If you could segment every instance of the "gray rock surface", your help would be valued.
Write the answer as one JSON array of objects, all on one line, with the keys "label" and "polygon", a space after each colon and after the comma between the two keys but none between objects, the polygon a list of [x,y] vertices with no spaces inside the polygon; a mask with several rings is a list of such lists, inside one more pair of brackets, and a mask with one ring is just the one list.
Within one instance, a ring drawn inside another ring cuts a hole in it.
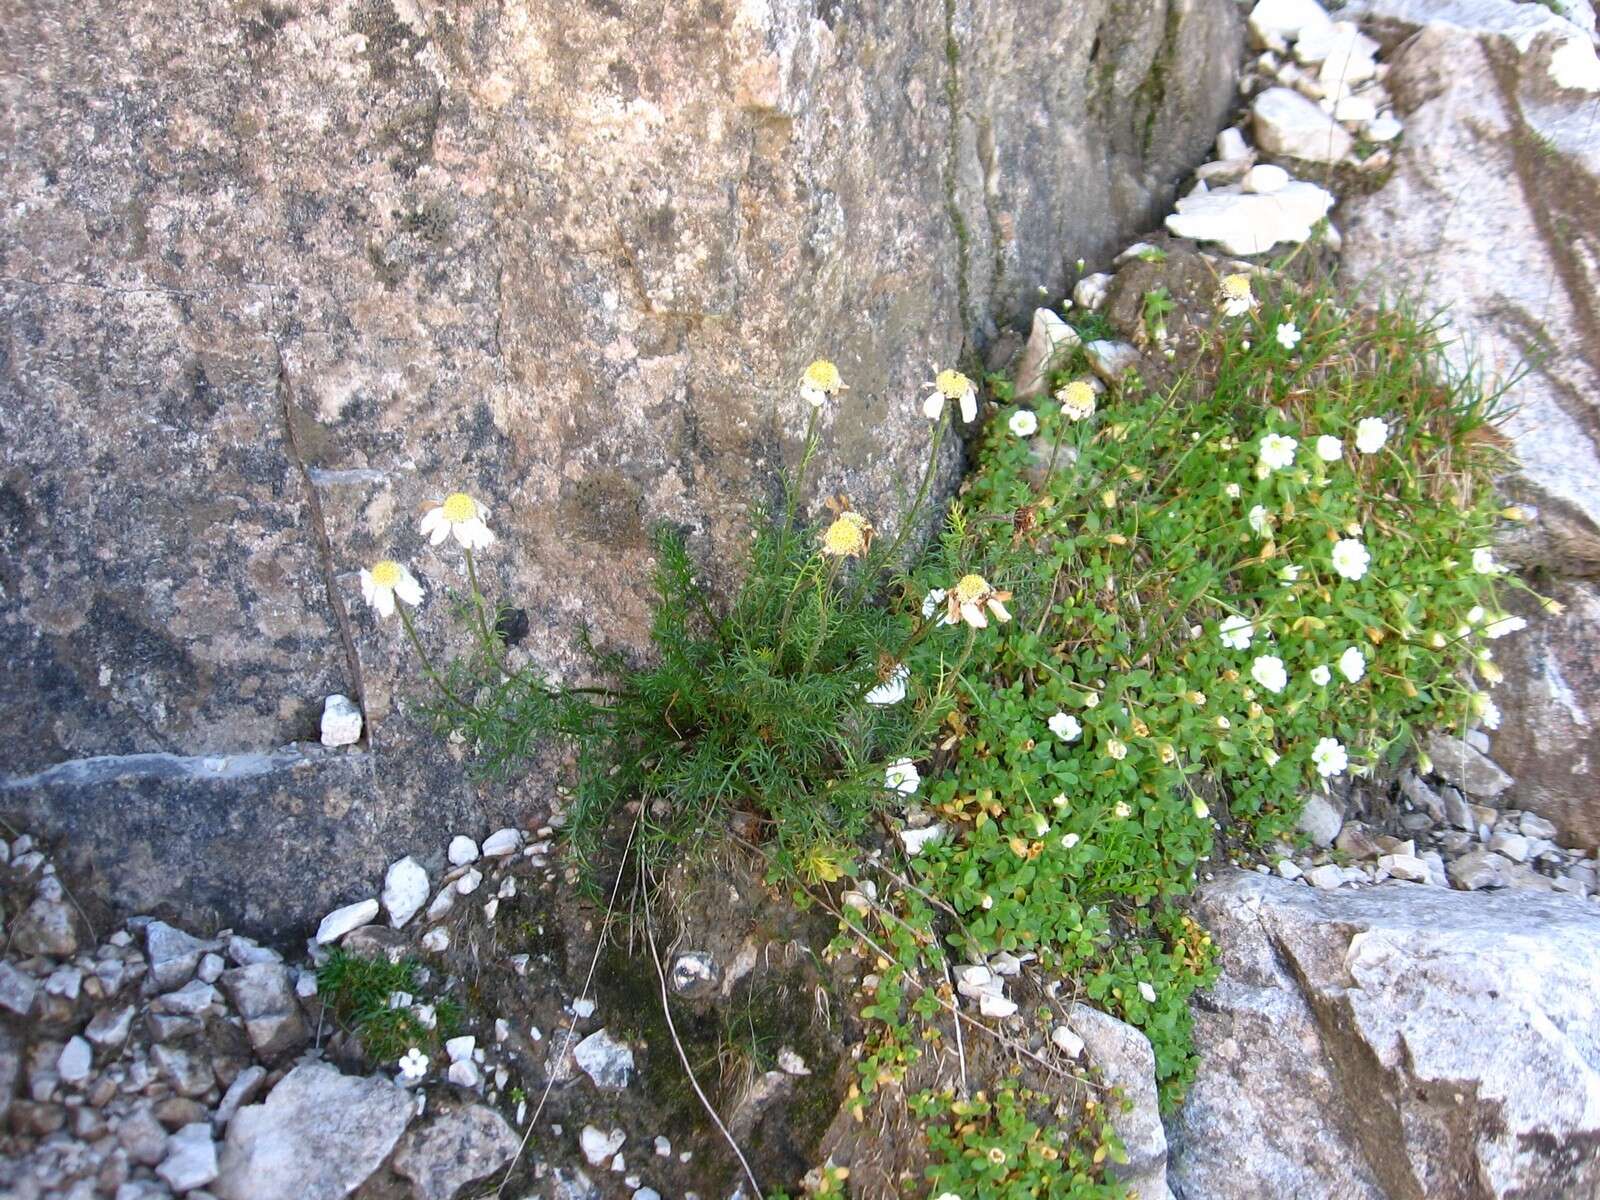
[{"label": "gray rock surface", "polygon": [[271,1063],[282,1059],[302,1048],[309,1036],[287,967],[279,963],[257,963],[224,972],[219,981],[244,1022],[246,1033],[256,1054],[265,1062]]},{"label": "gray rock surface", "polygon": [[1130,1106],[1110,1118],[1127,1154],[1129,1162],[1114,1168],[1115,1177],[1127,1185],[1132,1200],[1167,1200],[1168,1141],[1160,1116],[1155,1077],[1155,1058],[1149,1039],[1134,1027],[1092,1007],[1078,1003],[1068,1013],[1068,1026],[1082,1040],[1088,1060],[1106,1083],[1119,1089]]},{"label": "gray rock surface", "polygon": [[291,1196],[304,1200],[341,1200],[368,1178],[392,1152],[412,1119],[414,1108],[410,1094],[386,1079],[345,1076],[328,1064],[308,1063],[296,1067],[275,1086],[262,1104],[243,1107],[231,1119],[219,1159],[218,1175],[210,1190],[221,1200],[276,1200]]},{"label": "gray rock surface", "polygon": [[1433,734],[1425,741],[1425,748],[1432,761],[1435,773],[1470,796],[1490,799],[1502,795],[1515,781],[1492,760],[1461,739],[1443,734]]},{"label": "gray rock surface", "polygon": [[1600,335],[1596,330],[1591,264],[1600,256],[1600,231],[1592,200],[1600,183],[1600,129],[1592,122],[1593,93],[1559,85],[1595,56],[1587,33],[1540,5],[1488,0],[1357,0],[1340,13],[1362,19],[1395,49],[1387,82],[1406,127],[1390,179],[1376,194],[1351,199],[1342,213],[1346,272],[1410,294],[1431,311],[1444,311],[1454,360],[1503,381],[1530,367],[1507,398],[1509,434],[1521,467],[1511,483],[1514,496],[1537,511],[1537,523],[1502,548],[1506,557],[1544,573],[1539,586],[1569,606],[1566,617],[1530,616],[1531,628],[1495,646],[1507,682],[1495,694],[1504,716],[1493,755],[1519,782],[1518,803],[1546,815],[1586,847],[1600,847],[1600,796],[1589,781],[1591,764],[1600,760],[1600,677],[1592,649],[1600,623],[1600,431]]},{"label": "gray rock surface", "polygon": [[403,1138],[393,1157],[393,1170],[412,1182],[417,1200],[452,1200],[468,1185],[495,1172],[508,1163],[519,1145],[519,1137],[498,1112],[483,1105],[450,1105],[436,1112],[425,1125],[413,1127]]},{"label": "gray rock surface", "polygon": [[[0,197],[0,323],[13,333],[0,372],[0,659],[10,684],[0,702],[0,815],[75,842],[76,876],[142,908],[159,880],[247,931],[282,931],[340,902],[321,865],[331,857],[371,876],[430,829],[504,824],[511,800],[473,788],[415,710],[426,686],[395,622],[379,625],[361,604],[356,570],[383,555],[406,558],[428,592],[418,620],[436,649],[457,645],[441,593],[458,582],[459,554],[425,548],[414,527],[417,506],[462,486],[488,503],[500,542],[481,564],[489,590],[528,611],[531,652],[545,669],[573,676],[580,616],[607,646],[637,647],[648,629],[649,527],[664,518],[690,530],[697,554],[736,554],[748,506],[774,494],[776,464],[797,454],[805,412],[795,379],[814,355],[834,357],[852,389],[829,420],[815,494],[844,490],[888,532],[928,436],[913,396],[932,363],[954,363],[964,340],[1068,287],[1074,259],[1106,260],[1128,233],[1158,221],[1231,103],[1243,25],[1233,0],[887,4],[861,10],[810,0],[704,6],[339,0],[308,7],[196,0],[175,32],[170,5],[21,0],[9,7],[0,61],[8,117]],[[361,705],[370,747],[324,757],[271,752],[318,739],[320,698],[338,692]],[[209,778],[235,758],[260,763],[248,777]],[[258,879],[249,910],[227,884]]]},{"label": "gray rock surface", "polygon": [[1589,1197],[1600,1183],[1600,960],[1600,913],[1583,900],[1523,891],[1475,895],[1396,882],[1361,891],[1321,892],[1253,873],[1233,873],[1201,888],[1196,914],[1222,948],[1222,975],[1196,1005],[1196,1037],[1202,1065],[1182,1109],[1169,1123],[1172,1188],[1185,1200],[1265,1200],[1291,1196],[1384,1200],[1396,1197]]}]

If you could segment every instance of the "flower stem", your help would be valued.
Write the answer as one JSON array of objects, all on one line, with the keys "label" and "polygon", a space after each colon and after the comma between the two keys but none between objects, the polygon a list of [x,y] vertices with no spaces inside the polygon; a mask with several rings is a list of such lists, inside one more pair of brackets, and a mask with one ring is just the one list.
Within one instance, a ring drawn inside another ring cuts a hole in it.
[{"label": "flower stem", "polygon": [[471,547],[463,547],[474,613],[477,619],[479,634],[484,650],[501,669],[505,671],[505,663],[498,639],[489,626],[486,613],[487,603],[479,588],[475,570],[474,560]]},{"label": "flower stem", "polygon": [[[926,497],[937,467],[939,452],[949,417],[946,409],[935,427],[927,463],[912,505],[904,517],[895,538],[884,555],[883,561],[892,568],[896,554],[915,524],[922,505]],[[867,572],[863,572],[864,583],[872,576]]]},{"label": "flower stem", "polygon": [[821,407],[814,407],[809,417],[802,456],[794,478],[786,489],[786,504],[783,528],[786,535],[790,531],[808,466],[816,451],[818,442],[818,427]]},{"label": "flower stem", "polygon": [[430,679],[446,698],[464,713],[472,711],[444,682],[434,666],[416,631],[410,616],[402,602],[396,606],[407,635],[419,655],[423,668]]}]

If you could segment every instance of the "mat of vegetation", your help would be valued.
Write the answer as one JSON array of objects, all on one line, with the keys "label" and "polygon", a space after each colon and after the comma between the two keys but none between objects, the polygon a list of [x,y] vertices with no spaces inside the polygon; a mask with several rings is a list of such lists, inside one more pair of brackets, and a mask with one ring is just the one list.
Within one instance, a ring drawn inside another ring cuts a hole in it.
[{"label": "mat of vegetation", "polygon": [[[1144,1030],[1153,1045],[1163,1102],[1177,1102],[1193,1072],[1188,999],[1211,979],[1213,947],[1180,904],[1211,862],[1290,835],[1305,797],[1350,775],[1388,771],[1413,750],[1415,731],[1492,717],[1493,638],[1518,626],[1496,599],[1509,580],[1489,549],[1503,512],[1491,484],[1504,462],[1488,396],[1445,373],[1433,329],[1409,313],[1345,306],[1333,290],[1269,273],[1219,278],[1214,308],[1189,315],[1182,360],[1147,357],[1154,384],[1131,372],[1105,388],[1076,349],[1056,361],[1044,401],[1018,407],[1005,378],[986,381],[992,414],[979,426],[980,390],[962,373],[942,371],[921,402],[930,422],[929,463],[902,529],[914,528],[945,436],[975,429],[972,469],[931,551],[907,569],[904,536],[884,540],[844,496],[802,512],[806,470],[827,447],[828,410],[851,399],[835,366],[818,361],[800,383],[812,417],[785,511],[758,517],[745,580],[731,597],[707,588],[678,536],[661,533],[654,659],[643,668],[595,651],[596,688],[564,689],[504,668],[494,604],[474,592],[465,599],[480,651],[440,671],[440,724],[474,745],[482,770],[510,774],[543,739],[570,743],[577,769],[567,831],[597,893],[657,890],[672,864],[732,842],[765,863],[769,883],[837,918],[832,959],[859,957],[862,1045],[842,1117],[823,1144],[843,1163],[864,1152],[847,1127],[904,1131],[898,1150],[875,1149],[885,1189],[944,1198],[1120,1195],[1109,1169],[1123,1156],[1107,1115],[1118,1102],[1049,1037],[1070,1006],[1084,1001]],[[957,993],[962,968],[1005,960],[1011,979],[985,1011]],[[849,1170],[824,1163],[806,1181],[819,1194],[846,1190]],[[763,1180],[768,1196],[797,1181]]]}]

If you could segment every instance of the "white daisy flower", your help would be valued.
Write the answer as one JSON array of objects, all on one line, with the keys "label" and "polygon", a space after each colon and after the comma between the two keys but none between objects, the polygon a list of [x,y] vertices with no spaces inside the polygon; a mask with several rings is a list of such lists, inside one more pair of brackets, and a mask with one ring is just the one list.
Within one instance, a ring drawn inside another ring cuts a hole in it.
[{"label": "white daisy flower", "polygon": [[1346,750],[1339,741],[1331,737],[1323,737],[1318,741],[1311,754],[1312,761],[1319,775],[1326,778],[1343,773],[1348,766],[1348,756]]},{"label": "white daisy flower", "polygon": [[985,628],[988,624],[985,608],[1000,623],[1006,623],[1012,618],[1002,602],[1011,599],[1011,592],[997,590],[979,575],[970,574],[961,578],[949,593],[946,610],[950,625],[962,619],[975,629]]},{"label": "white daisy flower", "polygon": [[1240,273],[1234,273],[1221,278],[1217,295],[1217,302],[1225,315],[1232,317],[1241,316],[1255,308],[1258,303],[1252,293],[1250,276]]},{"label": "white daisy flower", "polygon": [[885,773],[885,788],[903,795],[913,795],[920,785],[921,777],[914,761],[908,758],[902,758],[890,764]]},{"label": "white daisy flower", "polygon": [[1036,415],[1033,411],[1026,409],[1020,409],[1010,416],[1008,423],[1008,428],[1012,434],[1020,438],[1030,437],[1037,432],[1038,424]]},{"label": "white daisy flower", "polygon": [[878,706],[892,706],[902,701],[906,697],[909,677],[909,667],[903,663],[894,667],[888,679],[881,682],[866,693],[865,700],[868,704]]},{"label": "white daisy flower", "polygon": [[418,1048],[412,1046],[398,1061],[398,1068],[403,1081],[409,1083],[419,1081],[426,1075],[429,1068],[429,1057]]},{"label": "white daisy flower", "polygon": [[1274,694],[1281,693],[1287,684],[1287,673],[1280,657],[1272,655],[1263,655],[1254,659],[1251,668],[1251,675],[1255,682]]},{"label": "white daisy flower", "polygon": [[438,545],[451,535],[464,547],[475,550],[487,549],[496,539],[485,523],[490,514],[488,508],[464,493],[459,492],[451,494],[425,514],[418,529],[434,545]]},{"label": "white daisy flower", "polygon": [[1157,996],[1156,991],[1150,983],[1141,980],[1138,985],[1138,990],[1142,998],[1148,1003],[1155,1003]]},{"label": "white daisy flower", "polygon": [[363,597],[382,617],[387,618],[396,614],[396,597],[412,607],[419,606],[423,596],[422,587],[405,566],[392,560],[382,560],[368,569],[362,569],[359,574]]},{"label": "white daisy flower", "polygon": [[1326,664],[1319,664],[1309,672],[1309,676],[1314,684],[1320,687],[1327,686],[1331,680],[1331,670]]},{"label": "white daisy flower", "polygon": [[1250,510],[1247,517],[1250,528],[1259,536],[1269,536],[1271,529],[1271,515],[1263,505],[1255,505]]},{"label": "white daisy flower", "polygon": [[836,365],[828,360],[818,359],[809,364],[802,376],[800,390],[802,396],[813,408],[821,408],[831,399],[848,388],[842,381]]},{"label": "white daisy flower", "polygon": [[1322,461],[1331,463],[1339,461],[1342,457],[1342,443],[1339,438],[1329,435],[1321,435],[1316,439],[1315,449],[1318,456]]},{"label": "white daisy flower", "polygon": [[1496,561],[1491,548],[1487,547],[1479,547],[1472,550],[1472,567],[1476,573],[1484,575],[1496,575],[1504,573],[1505,567]]},{"label": "white daisy flower", "polygon": [[1294,453],[1298,444],[1296,439],[1283,435],[1269,434],[1262,437],[1259,444],[1259,462],[1270,471],[1286,468],[1294,463]]},{"label": "white daisy flower", "polygon": [[1066,421],[1074,423],[1084,420],[1093,415],[1096,409],[1097,398],[1094,386],[1083,380],[1073,380],[1055,392],[1055,399],[1061,404],[1060,413]]},{"label": "white daisy flower", "polygon": [[1067,742],[1076,740],[1082,735],[1082,727],[1079,721],[1073,716],[1064,712],[1058,712],[1047,721],[1048,727],[1055,736],[1062,741]]},{"label": "white daisy flower", "polygon": [[1344,538],[1337,541],[1331,553],[1331,560],[1334,570],[1342,577],[1355,581],[1362,579],[1366,573],[1370,562],[1370,553],[1360,540],[1349,538]]},{"label": "white daisy flower", "polygon": [[1293,322],[1281,323],[1277,326],[1275,334],[1278,344],[1286,350],[1293,351],[1301,340],[1302,335]]},{"label": "white daisy flower", "polygon": [[1253,623],[1247,618],[1237,615],[1230,615],[1222,620],[1219,630],[1219,636],[1222,643],[1226,648],[1234,650],[1245,650],[1249,648],[1254,634]]},{"label": "white daisy flower", "polygon": [[1350,682],[1359,682],[1364,676],[1366,669],[1366,660],[1359,647],[1353,645],[1348,647],[1341,655],[1338,661],[1338,668],[1341,674]]},{"label": "white daisy flower", "polygon": [[1364,454],[1374,454],[1383,448],[1389,435],[1388,427],[1384,421],[1375,417],[1361,419],[1357,424],[1355,442],[1357,450]]},{"label": "white daisy flower", "polygon": [[977,411],[977,394],[975,385],[965,374],[954,370],[947,369],[939,372],[934,381],[928,385],[932,390],[923,403],[924,416],[931,420],[937,420],[942,413],[947,402],[958,402],[963,422],[969,423],[976,419]]}]

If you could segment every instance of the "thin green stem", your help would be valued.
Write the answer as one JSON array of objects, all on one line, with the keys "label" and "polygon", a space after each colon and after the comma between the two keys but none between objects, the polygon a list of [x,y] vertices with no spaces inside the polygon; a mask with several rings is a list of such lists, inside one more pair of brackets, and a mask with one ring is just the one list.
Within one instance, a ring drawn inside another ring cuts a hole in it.
[{"label": "thin green stem", "polygon": [[818,427],[821,411],[821,407],[814,407],[808,421],[802,457],[794,478],[786,489],[786,504],[783,528],[785,535],[792,529],[793,521],[808,466],[816,451],[818,443]]},{"label": "thin green stem", "polygon": [[484,650],[504,672],[505,663],[498,639],[491,631],[487,620],[485,599],[480,590],[476,576],[474,560],[471,547],[463,547],[474,612]]},{"label": "thin green stem", "polygon": [[[937,468],[940,446],[949,419],[947,410],[942,413],[934,431],[927,463],[912,505],[905,515],[895,538],[883,556],[883,562],[892,567],[896,554],[915,525],[922,505],[927,495],[934,474]],[[863,590],[874,574],[864,571],[861,586]]]},{"label": "thin green stem", "polygon": [[445,683],[433,665],[416,631],[410,616],[403,602],[399,602],[396,606],[406,633],[418,653],[425,672],[446,698],[464,713],[473,711],[471,707],[463,702]]}]

